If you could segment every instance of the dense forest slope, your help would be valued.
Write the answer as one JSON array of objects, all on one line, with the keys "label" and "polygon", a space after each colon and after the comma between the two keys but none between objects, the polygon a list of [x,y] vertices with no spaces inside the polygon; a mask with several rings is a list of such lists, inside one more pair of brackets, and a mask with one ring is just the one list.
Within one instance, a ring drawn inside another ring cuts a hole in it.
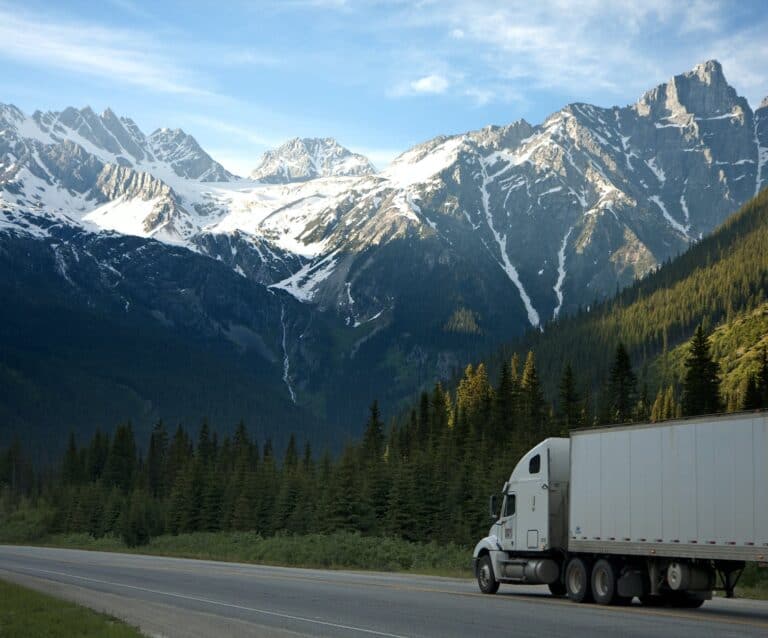
[{"label": "dense forest slope", "polygon": [[[671,365],[651,366],[655,358],[674,349],[689,339],[699,323],[709,332],[720,324],[736,318],[739,313],[757,308],[765,301],[768,290],[768,190],[763,190],[710,235],[642,280],[620,292],[610,301],[582,309],[574,315],[546,325],[542,331],[531,331],[524,337],[511,343],[491,358],[497,368],[513,352],[534,350],[545,390],[553,396],[565,364],[570,361],[583,388],[598,389],[608,375],[617,344],[623,341],[642,381],[648,383],[651,391],[663,383],[678,380],[661,373]],[[715,355],[722,359],[729,355],[723,341],[721,346],[715,346]]]}]

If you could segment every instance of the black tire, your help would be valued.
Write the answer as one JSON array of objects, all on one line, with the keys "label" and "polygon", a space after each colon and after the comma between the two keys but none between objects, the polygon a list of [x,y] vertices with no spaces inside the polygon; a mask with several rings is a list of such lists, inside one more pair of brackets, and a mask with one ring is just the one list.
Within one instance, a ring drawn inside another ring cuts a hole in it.
[{"label": "black tire", "polygon": [[597,604],[604,605],[609,605],[613,604],[617,595],[616,586],[617,576],[613,566],[608,560],[600,559],[595,564],[592,570],[591,579],[591,586],[593,598]]},{"label": "black tire", "polygon": [[565,585],[562,581],[558,580],[548,585],[548,586],[552,596],[557,597],[563,597],[567,594],[567,590]]},{"label": "black tire", "polygon": [[570,600],[579,603],[586,603],[592,601],[592,590],[590,584],[591,564],[589,560],[585,558],[576,557],[571,559],[568,563],[565,574],[565,583],[567,595]]},{"label": "black tire", "polygon": [[493,570],[492,562],[489,555],[486,554],[478,560],[476,575],[480,591],[485,594],[495,594],[499,588],[499,583],[496,579]]}]

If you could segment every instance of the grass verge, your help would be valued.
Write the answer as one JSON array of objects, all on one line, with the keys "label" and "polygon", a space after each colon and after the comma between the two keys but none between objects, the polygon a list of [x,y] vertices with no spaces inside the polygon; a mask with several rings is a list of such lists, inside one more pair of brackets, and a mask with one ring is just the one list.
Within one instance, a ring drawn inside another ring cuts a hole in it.
[{"label": "grass verge", "polygon": [[221,532],[211,533],[199,532],[190,534],[166,535],[153,538],[148,545],[130,549],[117,537],[93,538],[85,534],[51,536],[36,544],[51,546],[92,550],[125,552],[202,559],[296,567],[404,572],[455,577],[471,577],[471,550],[454,544],[416,543],[394,538],[370,537],[351,532],[337,532],[329,534],[311,534],[302,536],[280,535],[265,538],[254,532]]},{"label": "grass verge", "polygon": [[4,638],[27,638],[31,636],[42,638],[68,638],[75,636],[82,638],[138,638],[142,635],[135,629],[109,616],[97,613],[86,608],[45,595],[23,587],[0,580],[0,635]]}]

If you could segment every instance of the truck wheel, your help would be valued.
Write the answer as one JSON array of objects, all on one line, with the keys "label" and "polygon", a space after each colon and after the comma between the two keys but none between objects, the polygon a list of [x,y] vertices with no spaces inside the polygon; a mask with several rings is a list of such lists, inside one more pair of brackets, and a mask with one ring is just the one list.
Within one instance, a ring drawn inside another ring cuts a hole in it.
[{"label": "truck wheel", "polygon": [[556,581],[547,585],[553,597],[562,597],[567,594],[567,590],[565,584],[559,580]]},{"label": "truck wheel", "polygon": [[565,579],[565,584],[568,598],[576,603],[592,602],[592,591],[590,585],[590,581],[591,565],[588,559],[576,557],[570,560],[566,568]]},{"label": "truck wheel", "polygon": [[592,571],[591,582],[592,591],[595,602],[602,605],[627,605],[631,603],[631,598],[618,596],[617,585],[619,571],[613,563],[604,559],[597,561]]},{"label": "truck wheel", "polygon": [[499,588],[499,584],[494,575],[492,563],[489,555],[486,554],[479,559],[477,570],[477,579],[480,591],[485,594],[495,594]]}]

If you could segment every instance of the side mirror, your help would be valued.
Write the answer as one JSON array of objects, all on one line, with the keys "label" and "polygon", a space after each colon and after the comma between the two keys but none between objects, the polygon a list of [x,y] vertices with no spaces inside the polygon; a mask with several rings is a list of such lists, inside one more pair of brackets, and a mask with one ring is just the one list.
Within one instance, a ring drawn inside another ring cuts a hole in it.
[{"label": "side mirror", "polygon": [[491,522],[495,522],[498,518],[498,494],[494,494],[490,496],[489,503],[489,517]]}]

